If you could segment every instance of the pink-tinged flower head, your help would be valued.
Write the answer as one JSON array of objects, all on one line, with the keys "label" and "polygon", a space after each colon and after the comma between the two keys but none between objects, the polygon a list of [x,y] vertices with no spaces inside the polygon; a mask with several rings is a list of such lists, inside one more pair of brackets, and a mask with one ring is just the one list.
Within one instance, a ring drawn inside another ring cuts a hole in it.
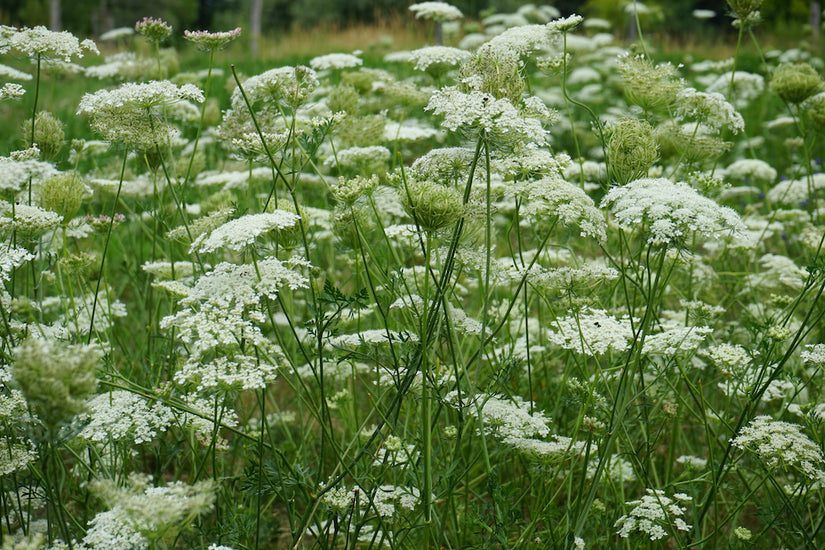
[{"label": "pink-tinged flower head", "polygon": [[242,27],[238,27],[233,30],[222,32],[196,31],[184,30],[184,37],[195,44],[198,48],[207,51],[213,51],[223,49],[231,42],[241,35]]},{"label": "pink-tinged flower head", "polygon": [[172,34],[173,27],[161,19],[155,19],[151,17],[145,17],[136,23],[135,28],[136,32],[155,42],[160,42]]}]

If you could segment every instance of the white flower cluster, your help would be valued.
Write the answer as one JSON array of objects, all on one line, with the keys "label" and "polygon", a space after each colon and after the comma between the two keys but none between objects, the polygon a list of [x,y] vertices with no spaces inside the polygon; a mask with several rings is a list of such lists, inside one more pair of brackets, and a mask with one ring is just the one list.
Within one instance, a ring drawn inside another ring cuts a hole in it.
[{"label": "white flower cluster", "polygon": [[72,57],[83,57],[84,50],[95,54],[100,53],[94,42],[88,39],[81,42],[72,34],[68,32],[51,31],[42,26],[21,29],[5,26],[0,26],[0,54],[5,54],[11,52],[34,58],[38,56],[61,59],[67,63],[71,61]]},{"label": "white flower cluster", "polygon": [[726,177],[740,181],[749,180],[756,180],[761,182],[772,183],[776,180],[777,175],[777,171],[766,162],[758,159],[738,159],[723,170]]},{"label": "white flower cluster", "polygon": [[0,77],[8,78],[14,80],[22,80],[29,81],[33,79],[33,76],[29,74],[6,65],[0,63]]},{"label": "white flower cluster", "polygon": [[34,443],[30,441],[18,442],[13,441],[4,437],[0,437],[0,449],[3,449],[0,453],[0,476],[5,476],[14,472],[27,469],[30,463],[35,462],[38,458],[38,454],[34,446]]},{"label": "white flower cluster", "polygon": [[[565,458],[571,455],[583,455],[587,449],[587,442],[581,441],[574,441],[572,438],[551,434],[552,441],[548,441],[534,438],[513,437],[511,436],[503,439],[503,443],[510,445],[531,460],[542,463],[551,463]],[[595,444],[591,444],[590,449],[591,453],[597,452],[598,448]]]},{"label": "white flower cluster", "polygon": [[811,192],[815,193],[825,188],[825,174],[821,173],[813,174],[810,183],[806,178],[798,179],[791,179],[780,181],[766,193],[766,199],[772,203],[779,205],[798,206],[805,204],[811,199]]},{"label": "white flower cluster", "polygon": [[165,432],[174,420],[174,414],[170,408],[157,401],[150,404],[142,397],[131,392],[119,390],[97,395],[88,401],[88,422],[76,437],[84,440],[101,443],[126,441],[130,444],[140,444],[154,440],[159,433]]},{"label": "white flower cluster", "polygon": [[552,421],[540,412],[536,411],[531,414],[529,404],[518,397],[509,398],[492,395],[480,394],[469,398],[465,396],[459,401],[457,392],[450,392],[446,397],[446,402],[457,408],[462,408],[468,414],[478,419],[481,428],[485,433],[502,439],[511,438],[522,438],[545,437],[551,432],[547,425]]},{"label": "white flower cluster", "polygon": [[109,112],[113,110],[130,109],[142,110],[163,105],[168,105],[181,100],[189,100],[201,103],[205,100],[203,92],[196,86],[192,84],[185,84],[179,87],[167,80],[142,83],[126,83],[115,89],[111,90],[103,89],[91,94],[85,94],[80,102],[77,113],[92,116]]},{"label": "white flower cluster", "polygon": [[19,204],[13,205],[5,201],[0,201],[0,229],[12,229],[26,234],[41,233],[54,228],[63,220],[63,217],[53,212],[31,205]]},{"label": "white flower cluster", "polygon": [[255,390],[262,389],[277,376],[277,367],[256,357],[244,355],[236,355],[232,357],[218,357],[210,361],[198,360],[191,358],[175,374],[174,379],[177,384],[182,385],[189,383],[195,383],[197,392],[216,389],[232,389]]},{"label": "white flower cluster", "polygon": [[496,137],[534,143],[541,146],[547,143],[547,132],[541,122],[552,119],[552,113],[546,109],[542,116],[527,116],[521,112],[506,98],[497,99],[490,94],[476,90],[466,93],[455,87],[445,87],[434,93],[425,109],[431,111],[436,115],[443,116],[442,126],[454,132],[461,128],[472,128],[481,130]]},{"label": "white flower cluster", "polygon": [[340,335],[330,338],[329,345],[335,348],[356,348],[362,345],[375,345],[391,343],[412,342],[416,342],[419,340],[417,335],[407,332],[398,332],[390,330],[380,329],[371,329],[361,331],[357,333]]},{"label": "white flower cluster", "polygon": [[179,303],[184,306],[198,305],[208,303],[216,307],[230,310],[239,306],[248,307],[259,305],[262,295],[276,300],[280,288],[287,286],[291,289],[307,288],[308,280],[301,274],[288,268],[275,258],[267,258],[254,264],[245,264],[237,265],[225,262],[220,263],[211,271],[198,278],[194,285]]},{"label": "white flower cluster", "polygon": [[96,550],[118,550],[122,549],[139,550],[147,550],[150,544],[149,540],[130,524],[128,516],[123,509],[116,507],[114,509],[96,514],[90,522],[86,534],[82,540],[84,546]]},{"label": "white flower cluster", "polygon": [[[636,476],[631,463],[617,454],[613,454],[608,458],[601,475],[602,480],[608,479],[613,482],[618,484],[629,483],[636,480]],[[593,479],[596,474],[598,467],[598,460],[593,460],[588,462],[586,473],[588,479]]]},{"label": "white flower cluster", "polygon": [[491,167],[496,171],[502,174],[505,180],[520,180],[543,175],[561,175],[566,167],[570,165],[571,161],[569,155],[562,153],[554,154],[546,149],[537,147],[533,143],[513,150],[513,153],[502,158],[496,158],[492,160]]},{"label": "white flower cluster", "polygon": [[396,436],[388,436],[385,441],[383,446],[377,450],[373,464],[375,466],[389,466],[394,467],[403,465],[414,464],[418,461],[419,454],[416,450],[416,446],[412,444],[404,444],[402,440]]},{"label": "white flower cluster", "polygon": [[361,504],[365,509],[371,503],[376,513],[383,518],[391,518],[396,515],[398,508],[405,511],[412,511],[420,500],[420,492],[416,487],[400,486],[385,484],[376,488],[368,495],[360,495],[361,489],[356,487],[352,488],[337,487],[326,492],[321,499],[325,504],[340,512],[345,513],[352,510],[357,496]]},{"label": "white flower cluster", "polygon": [[199,309],[186,308],[172,315],[168,315],[161,320],[160,327],[165,330],[174,327],[178,330],[176,337],[187,346],[192,359],[199,359],[216,348],[237,349],[239,342],[244,341],[247,346],[265,347],[269,342],[252,320],[262,322],[266,319],[260,312],[253,311],[245,314],[240,307],[230,311],[207,302],[201,305]]},{"label": "white flower cluster", "polygon": [[571,225],[575,224],[579,226],[581,236],[589,236],[601,241],[606,240],[606,221],[601,211],[595,207],[593,200],[580,188],[568,182],[557,175],[549,175],[539,179],[516,184],[510,191],[524,196],[527,200],[523,207],[522,213],[527,217],[535,219],[544,219],[548,216],[556,216],[564,225]]},{"label": "white flower cluster", "polygon": [[522,25],[510,28],[491,39],[485,47],[490,47],[502,52],[510,52],[518,56],[523,56],[533,52],[545,50],[551,47],[556,40],[556,36],[551,31],[548,25]]},{"label": "white flower cluster", "polygon": [[762,415],[755,418],[746,426],[742,428],[737,436],[731,440],[731,444],[740,449],[751,451],[769,467],[786,469],[791,467],[797,469],[811,481],[818,482],[825,482],[825,459],[819,446],[802,432],[802,427],[798,425],[775,420],[769,416]]},{"label": "white flower cluster", "polygon": [[166,115],[162,108],[191,101],[202,103],[205,99],[203,92],[192,84],[185,84],[179,87],[167,80],[142,83],[126,83],[113,90],[100,90],[92,94],[85,94],[80,102],[77,114],[91,116],[91,126],[107,140],[148,147],[170,141],[176,134],[177,130],[165,121]]},{"label": "white flower cluster", "polygon": [[5,83],[0,90],[0,101],[8,99],[20,99],[25,93],[25,89],[21,85],[14,83]]},{"label": "white flower cluster", "polygon": [[409,62],[414,63],[415,70],[426,71],[432,66],[436,65],[441,66],[454,67],[459,65],[470,57],[471,53],[465,50],[457,48],[444,46],[430,46],[411,51],[409,57]]},{"label": "white flower cluster", "polygon": [[667,497],[664,491],[658,490],[646,489],[647,494],[639,500],[630,501],[625,504],[634,507],[629,513],[620,517],[613,526],[620,528],[617,532],[622,538],[627,538],[635,531],[648,536],[652,540],[659,540],[667,535],[667,529],[677,529],[683,531],[690,531],[691,527],[682,519],[686,511],[685,503],[690,502],[693,498],[682,493],[673,494],[673,498]]},{"label": "white flower cluster", "polygon": [[438,1],[428,1],[414,4],[409,7],[409,10],[416,14],[416,18],[430,19],[443,22],[458,19],[464,16],[462,12],[456,7],[444,2]]},{"label": "white flower cluster", "polygon": [[[305,66],[281,67],[272,69],[243,81],[243,89],[251,103],[271,101],[285,105],[295,107],[306,101],[310,93],[318,87],[319,81],[315,70]],[[246,112],[247,108],[240,89],[236,89],[231,96],[232,110],[239,112]]]},{"label": "white flower cluster", "polygon": [[362,165],[386,164],[391,159],[391,152],[385,146],[370,146],[360,147],[356,146],[339,151],[333,156],[328,157],[323,164],[330,166],[335,166],[355,169]]},{"label": "white flower cluster", "polygon": [[797,292],[802,290],[809,275],[807,270],[796,265],[793,259],[779,254],[766,254],[759,258],[760,272],[749,274],[747,278],[748,283],[747,288],[758,289],[773,292],[792,291]]},{"label": "white flower cluster", "polygon": [[633,333],[629,317],[624,317],[620,319],[610,315],[605,310],[585,308],[576,315],[564,317],[556,320],[554,330],[549,336],[550,340],[565,349],[589,356],[602,355],[611,350],[615,352],[621,352],[627,349],[629,341],[633,337]]},{"label": "white flower cluster", "polygon": [[716,80],[707,87],[706,91],[710,93],[720,93],[727,96],[733,78],[733,89],[734,101],[739,105],[744,105],[749,101],[758,98],[764,90],[765,86],[765,81],[764,76],[743,71],[736,71],[734,74],[729,71],[718,76]]},{"label": "white flower cluster", "polygon": [[[577,268],[564,266],[556,268],[545,269],[538,266],[533,266],[528,275],[528,279],[532,285],[542,289],[551,290],[570,290],[583,285],[590,286],[602,282],[615,280],[619,278],[619,272],[614,269],[592,262]],[[522,277],[523,271],[518,270],[513,279],[518,280]]]},{"label": "white flower cluster", "polygon": [[[161,486],[150,486],[151,477],[147,476],[132,475],[129,479],[131,487],[119,487],[112,481],[99,481],[93,483],[93,488],[112,507],[104,522],[115,528],[119,522],[122,526],[114,530],[138,542],[137,547],[142,546],[136,533],[150,540],[159,539],[170,535],[174,536],[185,528],[201,514],[211,510],[215,499],[214,482],[210,480],[189,485],[180,481]],[[94,530],[99,537],[108,538],[106,534],[100,532],[98,523],[94,519],[91,524],[99,528]],[[99,544],[93,548],[102,548]]]},{"label": "white flower cluster", "polygon": [[712,333],[714,329],[707,327],[679,326],[669,326],[659,333],[647,335],[644,342],[643,353],[652,354],[658,354],[671,356],[680,353],[695,351],[704,341],[706,336]]},{"label": "white flower cluster", "polygon": [[825,344],[816,344],[814,345],[806,345],[806,349],[800,353],[800,357],[803,362],[808,365],[816,366],[821,368],[825,367]]},{"label": "white flower cluster", "polygon": [[27,261],[34,259],[34,256],[24,248],[17,247],[13,245],[0,250],[0,281],[9,282],[12,271]]},{"label": "white flower cluster", "polygon": [[677,95],[676,108],[676,118],[682,120],[689,118],[703,123],[716,132],[725,127],[735,134],[744,130],[745,125],[743,117],[736,110],[725,98],[721,93],[714,93],[700,92],[692,88],[685,88]]},{"label": "white flower cluster", "polygon": [[256,237],[274,230],[281,230],[295,226],[300,218],[298,215],[284,210],[275,210],[270,212],[255,214],[249,214],[228,222],[207,233],[198,236],[191,244],[189,252],[208,253],[223,249],[239,251],[255,242]]},{"label": "white flower cluster", "polygon": [[363,64],[363,60],[356,55],[344,53],[332,53],[315,57],[310,60],[310,67],[316,71],[325,70],[337,70],[358,67]]},{"label": "white flower cluster", "polygon": [[664,178],[643,178],[631,182],[624,186],[611,189],[603,199],[601,205],[610,209],[622,229],[633,231],[638,230],[644,223],[650,235],[648,242],[652,244],[666,244],[686,238],[690,233],[695,232],[706,237],[715,238],[721,233],[741,234],[745,227],[739,215],[732,209],[720,206],[712,200],[702,196],[684,182],[673,182]]}]

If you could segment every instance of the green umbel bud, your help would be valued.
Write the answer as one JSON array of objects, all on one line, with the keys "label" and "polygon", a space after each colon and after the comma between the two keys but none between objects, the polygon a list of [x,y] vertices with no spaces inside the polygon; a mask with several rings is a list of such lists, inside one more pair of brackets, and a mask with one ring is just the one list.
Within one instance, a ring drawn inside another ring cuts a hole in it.
[{"label": "green umbel bud", "polygon": [[818,96],[810,101],[810,108],[808,112],[814,128],[818,132],[825,135],[825,96]]},{"label": "green umbel bud", "polygon": [[45,209],[59,214],[63,219],[61,223],[67,226],[77,212],[88,189],[77,172],[65,172],[52,177],[43,182],[40,194],[40,206]]},{"label": "green umbel bud", "polygon": [[[41,159],[46,160],[54,158],[60,150],[63,145],[65,136],[64,132],[63,123],[55,117],[52,113],[44,111],[39,111],[35,117],[35,126],[33,138],[33,143],[38,146],[41,153]],[[28,140],[32,138],[32,121],[29,119],[22,123],[21,132],[25,139]]]},{"label": "green umbel bud", "polygon": [[769,86],[771,91],[784,101],[793,104],[798,104],[821,91],[825,88],[821,75],[807,63],[783,63],[777,67]]},{"label": "green umbel bud", "polygon": [[741,20],[749,20],[761,7],[763,0],[728,0],[728,3],[735,17]]},{"label": "green umbel bud", "polygon": [[462,199],[461,194],[453,188],[429,181],[418,182],[414,181],[408,181],[405,187],[400,188],[400,197],[405,210],[424,231],[435,231],[450,226],[459,220],[463,215],[465,210]]},{"label": "green umbel bud", "polygon": [[623,185],[633,180],[646,176],[649,169],[659,158],[658,147],[652,128],[648,122],[633,118],[624,118],[610,128],[610,135],[607,145],[611,171],[615,179],[619,184]]},{"label": "green umbel bud", "polygon": [[519,104],[522,100],[525,84],[520,72],[519,57],[501,49],[489,47],[483,47],[460,68],[460,80],[465,88],[461,91],[475,90],[490,94],[498,99],[507,98],[514,104]]}]

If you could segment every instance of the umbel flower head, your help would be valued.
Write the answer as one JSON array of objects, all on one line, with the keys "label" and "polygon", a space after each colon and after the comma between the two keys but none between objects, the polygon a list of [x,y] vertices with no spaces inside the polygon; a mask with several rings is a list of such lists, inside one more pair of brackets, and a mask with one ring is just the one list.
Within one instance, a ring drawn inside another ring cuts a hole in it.
[{"label": "umbel flower head", "polygon": [[420,181],[408,180],[399,192],[402,203],[407,212],[424,231],[435,231],[450,226],[459,220],[464,213],[465,208],[460,193],[453,188],[429,181]]},{"label": "umbel flower head", "polygon": [[635,531],[647,536],[652,540],[657,540],[666,536],[668,529],[675,529],[683,531],[690,531],[691,527],[682,519],[686,511],[685,503],[690,502],[693,498],[682,493],[675,493],[672,498],[665,495],[664,491],[647,489],[647,493],[639,500],[630,501],[625,504],[633,507],[629,513],[620,517],[613,526],[620,529],[616,532],[622,537],[627,538]]},{"label": "umbel flower head", "polygon": [[142,83],[127,83],[113,90],[100,90],[92,94],[85,94],[80,102],[77,113],[91,117],[91,124],[106,140],[142,147],[151,147],[157,144],[164,143],[174,135],[176,129],[164,120],[162,107],[186,100],[202,103],[204,99],[203,91],[191,84],[185,84],[179,87],[165,80]]},{"label": "umbel flower head", "polygon": [[198,252],[203,253],[213,252],[220,249],[239,251],[247,246],[252,245],[257,237],[274,230],[281,230],[295,226],[300,218],[297,214],[281,210],[275,210],[271,212],[246,215],[221,225],[209,233],[205,233],[194,240],[190,248],[190,253]]},{"label": "umbel flower head", "polygon": [[[299,65],[294,67],[279,67],[249,78],[242,85],[245,93],[251,104],[266,103],[278,104],[295,109],[304,102],[320,83],[315,71],[308,67]],[[233,93],[231,100],[233,110],[239,112],[245,112],[247,108],[241,90],[237,89]]]},{"label": "umbel flower head", "polygon": [[810,97],[825,89],[825,84],[820,74],[808,63],[789,63],[778,65],[769,86],[770,90],[784,101],[793,104],[801,103]]},{"label": "umbel flower head", "polygon": [[243,28],[237,27],[231,31],[222,32],[194,31],[184,30],[184,37],[195,44],[200,49],[206,51],[214,51],[223,49],[230,43],[240,36]]},{"label": "umbel flower head", "polygon": [[812,122],[814,129],[821,134],[825,134],[825,93],[819,93],[808,101],[809,108],[808,113]]},{"label": "umbel flower head", "polygon": [[214,482],[210,480],[189,485],[179,481],[156,487],[151,485],[152,478],[147,475],[133,474],[129,479],[129,487],[121,487],[109,480],[94,481],[93,488],[103,500],[110,505],[120,521],[150,541],[171,541],[180,533],[191,525],[198,516],[211,510],[215,499],[215,491]]},{"label": "umbel flower head", "polygon": [[39,203],[45,209],[56,213],[62,217],[62,222],[65,226],[74,218],[88,189],[78,173],[74,172],[63,172],[44,181],[41,185]]},{"label": "umbel flower head", "polygon": [[626,56],[619,59],[618,67],[623,81],[623,88],[628,100],[646,110],[652,110],[665,109],[674,104],[679,93],[685,86],[675,67],[669,63],[662,63],[654,66],[650,60],[643,56]]},{"label": "umbel flower head", "polygon": [[667,244],[680,241],[693,232],[709,238],[716,238],[723,233],[734,234],[743,232],[745,228],[740,216],[732,209],[720,206],[712,200],[702,196],[684,182],[672,182],[665,178],[643,178],[631,182],[625,186],[611,189],[602,201],[601,206],[610,209],[622,229],[633,231],[639,230],[649,234],[648,244]]},{"label": "umbel flower head", "polygon": [[609,166],[616,181],[622,185],[630,181],[647,175],[648,169],[659,159],[658,146],[652,128],[648,122],[633,118],[624,118],[615,123],[609,130],[610,134],[607,144],[608,155],[610,162]]},{"label": "umbel flower head", "polygon": [[161,19],[160,18],[156,19],[151,17],[145,17],[137,22],[136,21],[135,28],[136,32],[144,36],[151,41],[158,43],[164,40],[172,34],[173,27]]},{"label": "umbel flower head", "polygon": [[51,432],[62,423],[85,409],[87,398],[94,392],[97,382],[95,372],[103,353],[97,346],[85,345],[68,345],[62,342],[38,338],[29,338],[14,350],[15,360],[12,372],[13,377],[37,416]]},{"label": "umbel flower head", "polygon": [[33,136],[33,144],[37,145],[40,151],[42,160],[47,160],[51,159],[57,155],[63,145],[65,136],[62,122],[51,113],[46,111],[39,111],[35,117],[34,124],[34,132],[32,135],[32,122],[29,118],[21,124],[21,133],[27,140]]},{"label": "umbel flower head", "polygon": [[84,50],[95,54],[100,53],[94,42],[88,39],[80,42],[72,33],[51,31],[42,26],[31,28],[18,29],[14,27],[0,26],[0,54],[16,53],[33,58],[60,59],[68,63],[74,57],[83,57]]},{"label": "umbel flower head", "polygon": [[429,19],[440,22],[458,19],[464,16],[459,9],[447,3],[438,1],[430,1],[413,4],[408,9],[413,12],[417,18]]}]

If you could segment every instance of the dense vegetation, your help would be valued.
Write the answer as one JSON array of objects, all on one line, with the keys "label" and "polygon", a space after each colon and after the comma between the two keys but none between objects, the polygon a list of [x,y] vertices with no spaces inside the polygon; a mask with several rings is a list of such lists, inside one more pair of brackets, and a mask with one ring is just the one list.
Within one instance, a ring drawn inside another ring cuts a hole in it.
[{"label": "dense vegetation", "polygon": [[292,64],[248,60],[238,45],[244,31],[182,32],[153,17],[103,35],[97,43],[41,28],[0,27],[0,239],[0,443],[0,535],[4,549],[287,548],[811,548],[825,546],[825,322],[823,135],[825,131],[825,63],[816,49],[765,50],[754,30],[761,22],[759,0],[728,0],[731,57],[712,59],[658,54],[647,12],[630,10],[638,41],[624,46],[612,33],[611,22],[533,6],[462,23],[461,10],[438,1],[415,4],[409,13],[447,44],[400,51],[389,41],[366,52],[332,52]]}]

